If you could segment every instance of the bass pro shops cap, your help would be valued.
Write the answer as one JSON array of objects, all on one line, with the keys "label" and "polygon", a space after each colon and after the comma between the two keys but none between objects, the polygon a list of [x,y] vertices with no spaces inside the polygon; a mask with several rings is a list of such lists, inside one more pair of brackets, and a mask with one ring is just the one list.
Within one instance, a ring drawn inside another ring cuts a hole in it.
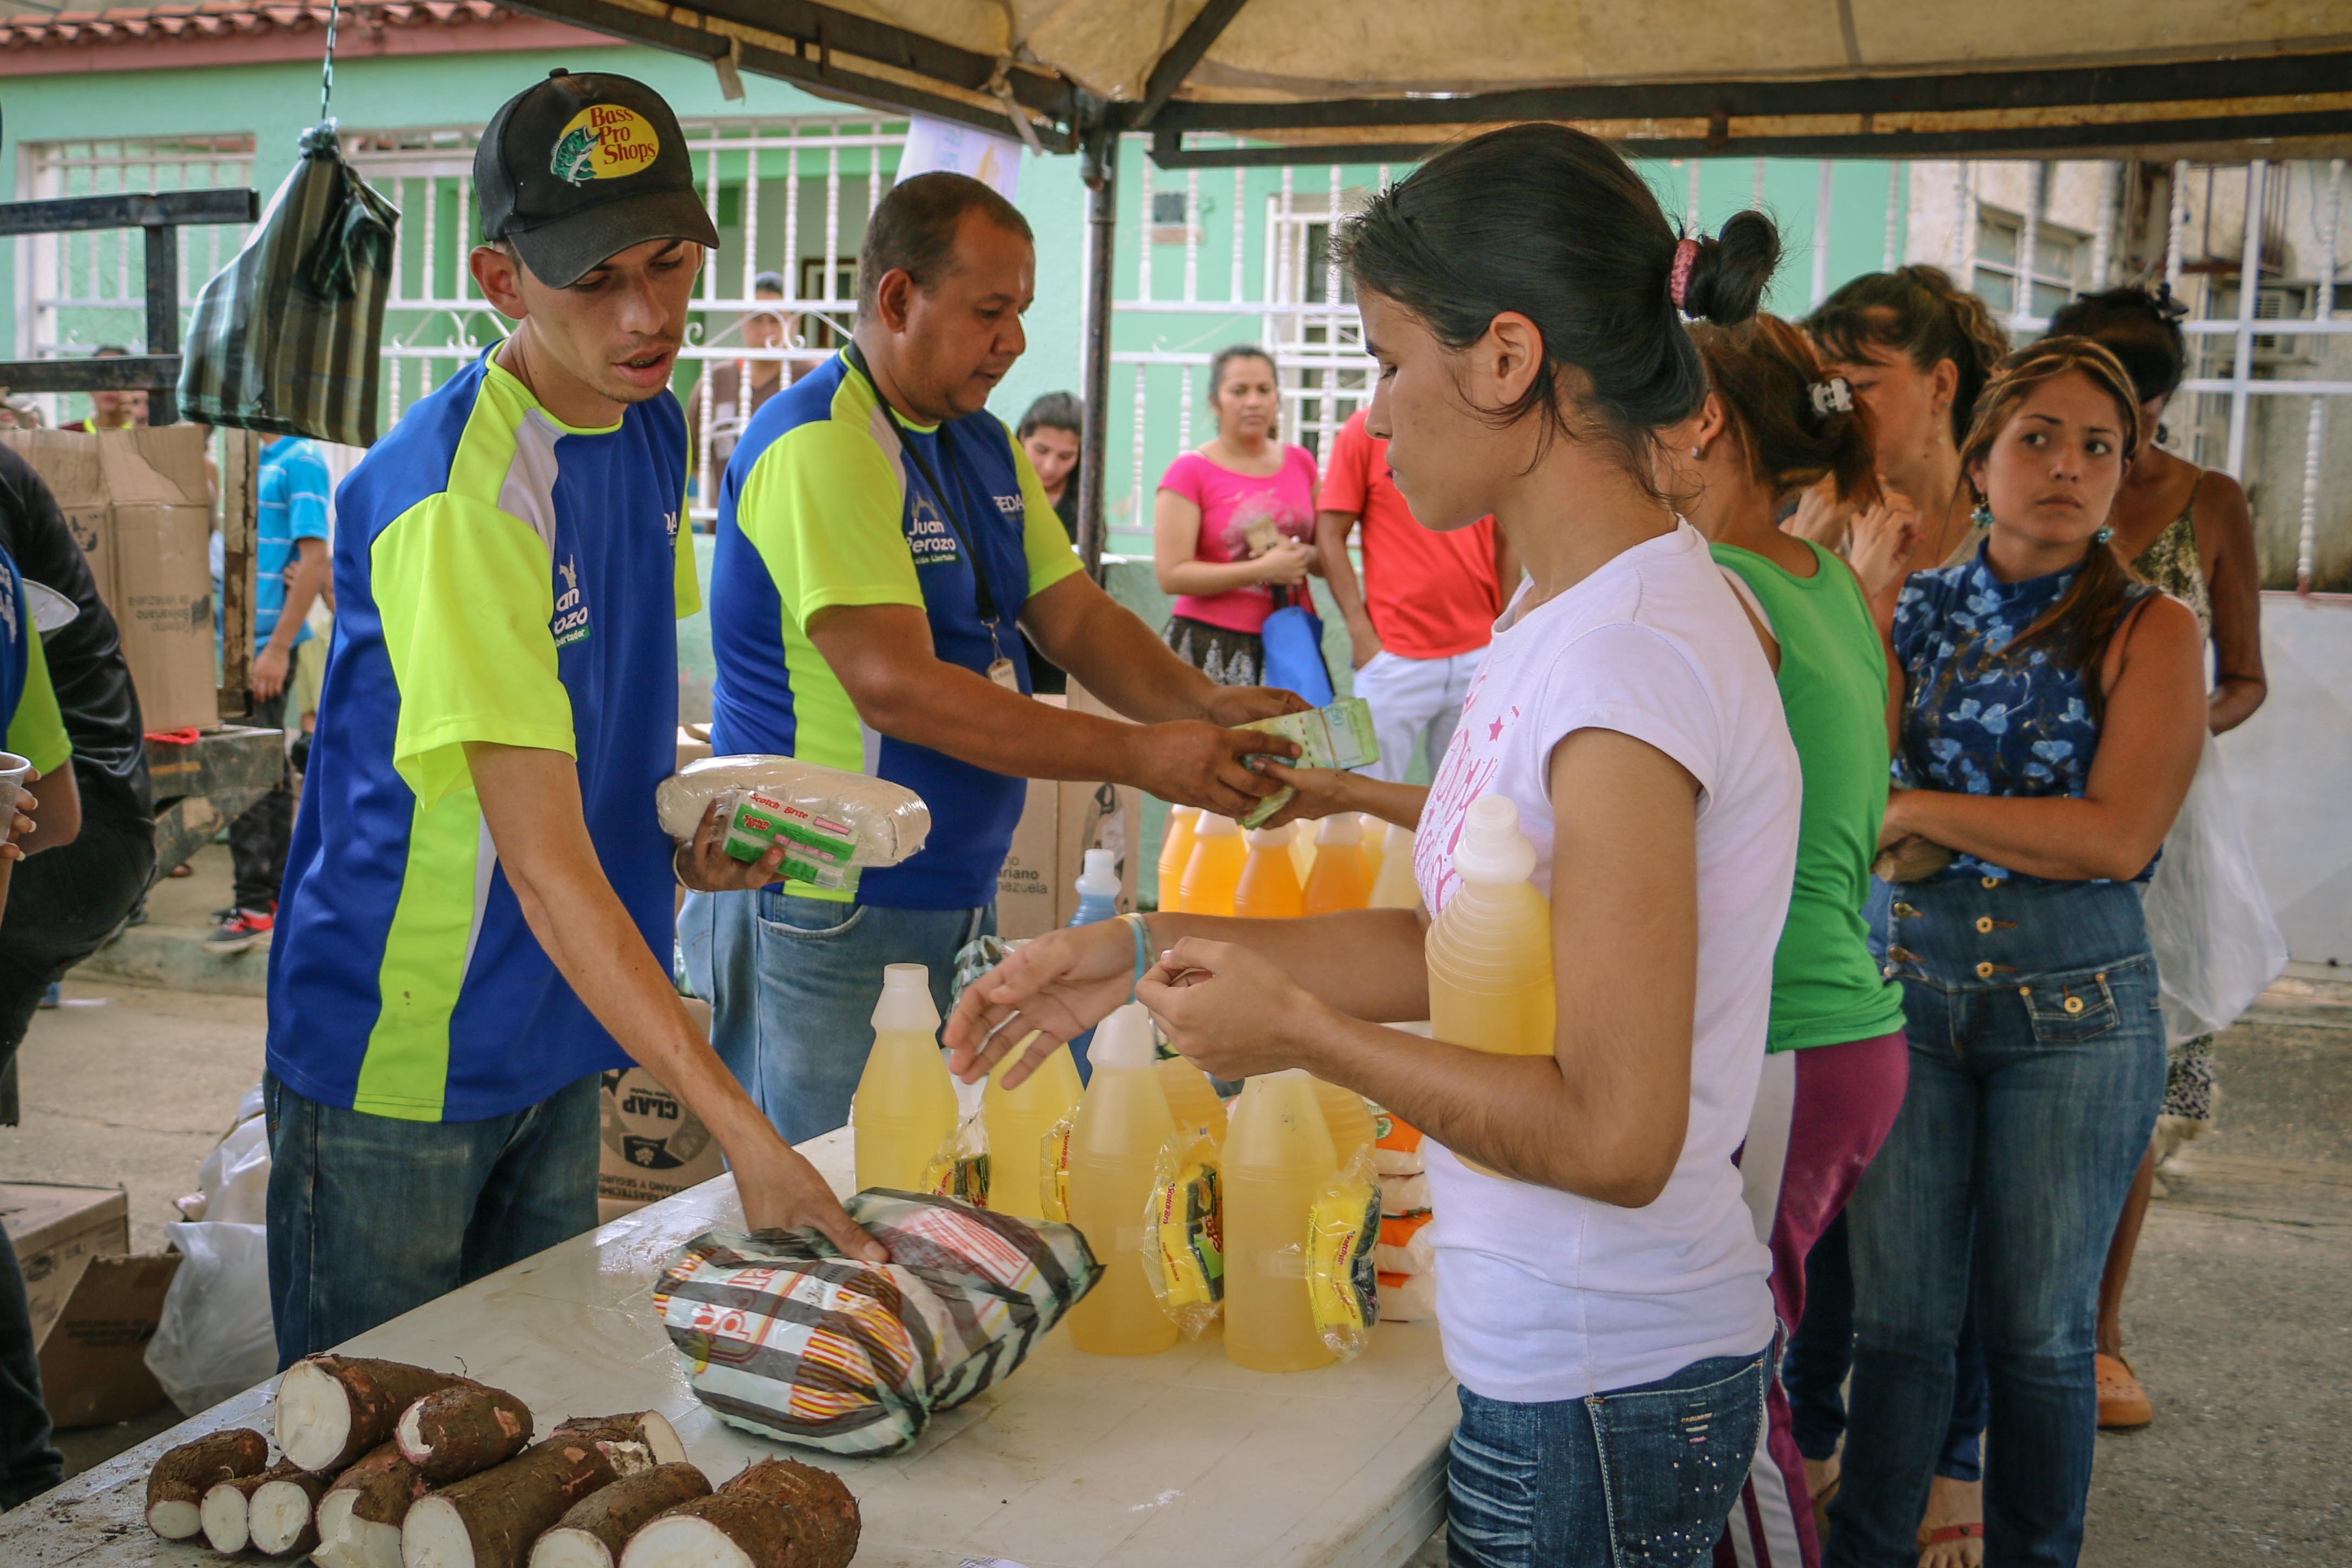
[{"label": "bass pro shops cap", "polygon": [[475,180],[481,209],[483,240],[510,242],[534,276],[549,287],[566,288],[615,254],[652,239],[685,239],[716,249],[718,234],[695,184],[691,159],[677,121],[664,100],[639,81],[609,73],[574,75],[561,68],[500,107],[482,136],[475,156]]}]

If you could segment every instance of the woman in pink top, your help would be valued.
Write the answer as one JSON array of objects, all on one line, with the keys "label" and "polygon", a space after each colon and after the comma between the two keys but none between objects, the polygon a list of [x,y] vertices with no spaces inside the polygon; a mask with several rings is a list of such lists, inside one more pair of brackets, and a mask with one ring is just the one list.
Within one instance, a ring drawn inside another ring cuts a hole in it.
[{"label": "woman in pink top", "polygon": [[1317,466],[1312,453],[1276,439],[1280,401],[1276,367],[1264,350],[1234,344],[1221,351],[1212,363],[1210,405],[1218,433],[1209,443],[1177,458],[1161,479],[1155,503],[1155,569],[1160,588],[1178,597],[1163,635],[1173,651],[1222,685],[1258,685],[1263,663],[1262,625],[1287,593],[1302,594],[1313,551]]}]

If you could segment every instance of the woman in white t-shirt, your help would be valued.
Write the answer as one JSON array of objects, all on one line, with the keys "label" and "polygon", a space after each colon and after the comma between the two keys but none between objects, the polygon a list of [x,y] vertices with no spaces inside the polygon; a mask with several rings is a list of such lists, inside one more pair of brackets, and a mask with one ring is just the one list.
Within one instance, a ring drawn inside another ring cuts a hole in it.
[{"label": "woman in white t-shirt", "polygon": [[[1761,633],[1652,476],[1657,431],[1691,415],[1706,393],[1700,362],[1676,311],[1728,323],[1752,315],[1779,251],[1769,220],[1744,212],[1715,239],[1678,240],[1644,183],[1599,140],[1555,124],[1494,132],[1442,154],[1377,198],[1340,239],[1381,374],[1369,418],[1416,518],[1444,531],[1493,513],[1531,575],[1505,614],[1423,815],[1415,867],[1425,907],[1265,922],[1162,914],[1052,933],[967,990],[948,1029],[954,1068],[972,1078],[1034,1029],[1064,1040],[1136,994],[1188,1058],[1227,1079],[1301,1067],[1378,1100],[1444,1146],[1431,1160],[1441,1327],[1463,1410],[1450,1463],[1450,1550],[1454,1564],[1692,1563],[1710,1552],[1756,1450],[1775,1328],[1767,1268],[1734,1165],[1764,1058],[1773,953],[1790,896],[1800,776]],[[1494,795],[1514,803],[1550,904],[1558,1023],[1552,1056],[1496,1055],[1378,1026],[1430,1016],[1423,933],[1454,890],[1453,853],[1472,802]]]}]

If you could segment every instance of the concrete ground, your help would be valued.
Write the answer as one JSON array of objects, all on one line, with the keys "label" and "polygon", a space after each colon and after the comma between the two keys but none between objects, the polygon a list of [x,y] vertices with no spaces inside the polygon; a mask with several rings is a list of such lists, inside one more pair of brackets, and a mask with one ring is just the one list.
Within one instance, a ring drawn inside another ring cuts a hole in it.
[{"label": "concrete ground", "polygon": [[[2341,1436],[2352,1425],[2352,985],[2300,967],[2254,1015],[2220,1040],[2222,1131],[2183,1154],[2145,1229],[2128,1304],[2130,1353],[2157,1408],[2150,1428],[2101,1436],[2084,1563],[2094,1568],[2234,1568],[2251,1562],[2321,1565],[2352,1561],[2352,1474]],[[263,1003],[257,997],[195,994],[74,978],[66,984],[67,1007],[39,1015],[20,1058],[25,1125],[0,1131],[0,1180],[123,1185],[129,1193],[134,1247],[158,1247],[174,1198],[194,1188],[198,1166],[262,1071]],[[66,1436],[76,1469],[96,1463],[168,1424],[163,1418]],[[207,876],[178,885],[192,910],[205,904]]]}]

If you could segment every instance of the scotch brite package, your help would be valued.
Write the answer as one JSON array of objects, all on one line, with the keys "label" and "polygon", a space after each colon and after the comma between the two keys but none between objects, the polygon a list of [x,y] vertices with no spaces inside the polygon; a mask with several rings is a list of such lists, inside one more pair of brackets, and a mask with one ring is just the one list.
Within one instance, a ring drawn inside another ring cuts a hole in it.
[{"label": "scotch brite package", "polygon": [[930,813],[921,798],[900,784],[785,757],[761,754],[738,754],[702,758],[656,785],[656,813],[663,829],[677,839],[691,837],[709,805],[725,797],[730,804],[753,793],[847,831],[824,837],[847,839],[853,846],[847,864],[858,868],[896,865],[921,849],[930,828]]},{"label": "scotch brite package", "polygon": [[1063,1115],[1041,1139],[1039,1184],[1040,1205],[1045,1219],[1063,1222],[1069,1221],[1069,1184],[1070,1159],[1077,1111],[1076,1106]]},{"label": "scotch brite package", "polygon": [[1144,1218],[1150,1243],[1141,1250],[1146,1274],[1162,1310],[1190,1339],[1198,1337],[1221,1313],[1224,1270],[1222,1228],[1222,1194],[1215,1144],[1202,1136],[1180,1152],[1173,1141],[1160,1154]]},{"label": "scotch brite package", "polygon": [[982,1209],[988,1206],[991,1180],[991,1152],[982,1115],[976,1110],[961,1119],[956,1130],[944,1141],[925,1169],[921,1180],[922,1190],[933,1195],[955,1199]]},{"label": "scotch brite package", "polygon": [[[1380,760],[1381,752],[1369,705],[1360,698],[1349,697],[1321,709],[1285,714],[1247,723],[1243,728],[1283,736],[1299,744],[1301,755],[1292,760],[1295,766],[1352,770]],[[1286,786],[1263,801],[1240,821],[1243,827],[1255,828],[1280,810],[1296,793]]]},{"label": "scotch brite package", "polygon": [[1307,1280],[1310,1309],[1318,1330],[1328,1348],[1341,1361],[1350,1360],[1363,1350],[1370,1329],[1379,1318],[1380,1296],[1374,1257],[1381,1224],[1379,1186],[1368,1152],[1360,1150],[1319,1189],[1310,1205],[1307,1255]]},{"label": "scotch brite package", "polygon": [[849,1216],[884,1243],[891,1261],[874,1265],[845,1258],[815,1229],[705,1233],[672,1256],[652,1299],[682,1371],[700,1401],[722,1421],[769,1437],[847,1456],[888,1455],[907,1448],[933,1417],[1007,1377],[1099,1277],[1101,1269],[1078,1229],[1066,1225],[1026,1222],[946,1199],[873,1188],[845,1200]]},{"label": "scotch brite package", "polygon": [[854,828],[761,792],[750,790],[735,799],[729,814],[723,847],[730,857],[747,864],[757,861],[780,841],[785,846],[785,856],[780,868],[787,879],[829,889],[847,885],[856,846]]}]

